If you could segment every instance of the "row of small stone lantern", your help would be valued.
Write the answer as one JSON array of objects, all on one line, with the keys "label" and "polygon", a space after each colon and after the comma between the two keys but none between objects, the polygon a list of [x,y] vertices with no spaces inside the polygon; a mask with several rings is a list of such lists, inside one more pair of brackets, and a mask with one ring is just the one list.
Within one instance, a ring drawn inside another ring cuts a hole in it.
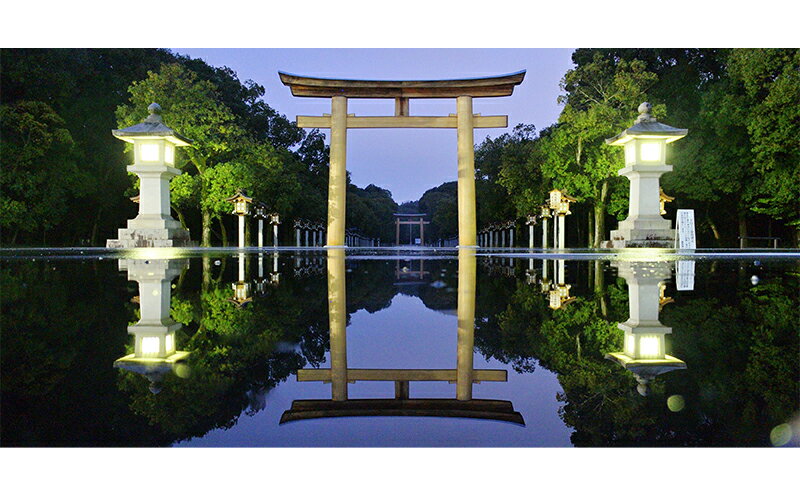
[{"label": "row of small stone lantern", "polygon": [[279,213],[267,213],[267,209],[265,204],[260,202],[255,203],[252,197],[247,196],[246,192],[242,189],[237,189],[235,194],[225,200],[235,205],[232,214],[238,215],[238,236],[239,248],[246,248],[245,225],[245,217],[251,215],[251,203],[255,211],[253,215],[258,221],[258,247],[262,249],[264,240],[263,231],[263,221],[268,218],[273,228],[273,246],[278,248],[278,226],[280,223]]},{"label": "row of small stone lantern", "polygon": [[374,247],[376,241],[372,238],[368,238],[357,232],[351,229],[346,229],[345,234],[345,245],[352,247]]},{"label": "row of small stone lantern", "polygon": [[[555,248],[560,249],[565,248],[565,217],[571,214],[570,207],[570,203],[577,202],[576,198],[570,196],[558,189],[553,189],[548,196],[548,201],[541,206],[538,218],[542,220],[542,248],[549,248],[548,235],[548,223],[549,219],[554,218],[553,227],[553,244]],[[533,249],[533,226],[537,223],[535,216],[529,215],[527,223],[530,234],[529,247]]]},{"label": "row of small stone lantern", "polygon": [[319,222],[314,222],[302,219],[296,219],[294,222],[296,245],[298,247],[324,246],[324,238],[326,231],[325,226]]},{"label": "row of small stone lantern", "polygon": [[493,224],[486,227],[479,232],[478,238],[479,246],[484,247],[514,247],[514,238],[516,223],[512,220],[503,223]]}]

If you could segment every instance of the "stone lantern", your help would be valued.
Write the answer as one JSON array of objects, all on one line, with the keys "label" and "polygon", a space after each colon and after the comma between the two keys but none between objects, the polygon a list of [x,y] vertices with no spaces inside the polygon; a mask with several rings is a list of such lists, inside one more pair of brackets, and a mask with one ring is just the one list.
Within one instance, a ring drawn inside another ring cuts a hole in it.
[{"label": "stone lantern", "polygon": [[239,244],[239,248],[245,248],[245,216],[250,215],[250,204],[254,199],[246,195],[245,191],[241,189],[237,189],[236,193],[225,200],[234,204],[234,210],[232,213],[239,217],[238,226]]},{"label": "stone lantern", "polygon": [[559,249],[565,248],[565,217],[571,214],[570,207],[570,203],[577,202],[576,198],[570,196],[559,190],[554,190],[550,192],[550,207],[555,215],[557,216],[557,224],[553,223],[555,228],[556,226],[557,236],[554,232],[554,243],[557,243],[555,247]]},{"label": "stone lantern", "polygon": [[539,215],[542,220],[543,224],[542,231],[542,248],[548,248],[548,239],[547,235],[548,231],[548,219],[552,217],[551,209],[548,203],[546,203],[541,206],[540,215]]},{"label": "stone lantern", "polygon": [[637,389],[641,395],[647,396],[649,384],[655,377],[674,370],[686,368],[686,363],[666,353],[666,335],[671,333],[672,329],[661,324],[659,320],[659,312],[664,303],[663,290],[665,280],[670,278],[670,268],[663,263],[616,261],[611,264],[618,269],[618,274],[627,281],[629,296],[629,317],[627,321],[618,324],[618,328],[624,332],[624,344],[622,352],[609,353],[604,357],[617,363],[633,374],[638,384]]},{"label": "stone lantern", "polygon": [[175,166],[175,147],[189,146],[192,142],[164,124],[161,115],[161,107],[155,102],[148,107],[149,115],[142,123],[123,129],[113,130],[112,134],[119,139],[132,144],[134,153],[134,164],[127,167],[128,171],[137,174],[140,180],[139,211],[137,217],[128,221],[127,228],[118,230],[118,239],[109,239],[106,247],[117,248],[148,247],[178,247],[190,245],[189,232],[177,221],[171,217],[170,206],[170,179],[182,173]]},{"label": "stone lantern", "polygon": [[164,376],[175,368],[179,362],[189,357],[187,352],[177,350],[175,335],[182,325],[174,321],[170,315],[171,289],[171,281],[181,273],[188,265],[188,261],[184,259],[124,259],[119,262],[120,269],[128,272],[128,279],[137,281],[139,286],[140,321],[128,328],[128,333],[134,336],[134,353],[116,360],[113,366],[143,375],[151,381],[150,392],[157,393],[160,389],[160,383]]},{"label": "stone lantern", "polygon": [[670,221],[661,217],[660,189],[659,181],[662,174],[672,171],[672,165],[666,164],[666,145],[684,137],[689,130],[675,128],[658,122],[651,114],[651,105],[646,102],[640,105],[638,109],[640,113],[633,126],[614,137],[606,140],[607,145],[624,147],[625,166],[617,173],[630,179],[629,210],[628,218],[619,223],[618,230],[611,230],[611,239],[606,247],[670,247],[674,245],[675,232]]},{"label": "stone lantern", "polygon": [[278,213],[270,213],[269,216],[269,221],[273,228],[273,246],[278,248],[278,226],[281,222]]},{"label": "stone lantern", "polygon": [[267,209],[265,203],[260,202],[255,205],[255,212],[253,217],[258,220],[258,247],[263,249],[263,221],[268,218]]}]

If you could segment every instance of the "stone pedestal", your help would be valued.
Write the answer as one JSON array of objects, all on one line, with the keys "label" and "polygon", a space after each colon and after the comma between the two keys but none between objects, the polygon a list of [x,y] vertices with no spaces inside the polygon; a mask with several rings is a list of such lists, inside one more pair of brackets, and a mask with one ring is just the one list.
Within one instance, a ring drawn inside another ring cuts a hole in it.
[{"label": "stone pedestal", "polygon": [[170,195],[169,182],[172,177],[182,174],[179,170],[165,165],[134,165],[126,168],[129,172],[136,173],[140,178],[140,192],[139,213],[137,217],[127,222],[127,228],[118,229],[118,238],[107,240],[107,248],[168,247],[189,247],[197,244],[190,241],[189,231],[169,215],[170,209]]},{"label": "stone pedestal", "polygon": [[617,173],[628,178],[630,182],[629,216],[619,223],[618,229],[611,231],[611,239],[607,242],[605,247],[614,248],[637,247],[653,247],[670,248],[674,246],[675,232],[670,221],[660,216],[660,191],[659,186],[660,176],[673,170],[671,165],[642,165],[636,164],[624,168]]}]

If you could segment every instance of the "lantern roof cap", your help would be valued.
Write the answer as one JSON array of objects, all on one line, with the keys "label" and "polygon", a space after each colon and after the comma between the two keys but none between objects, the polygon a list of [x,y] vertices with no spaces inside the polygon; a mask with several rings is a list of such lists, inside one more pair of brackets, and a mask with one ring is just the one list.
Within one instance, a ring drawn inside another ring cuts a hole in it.
[{"label": "lantern roof cap", "polygon": [[665,138],[667,143],[675,141],[682,138],[687,135],[689,129],[684,129],[676,128],[659,122],[651,115],[652,104],[645,102],[638,107],[639,115],[633,125],[619,134],[611,138],[606,139],[606,144],[616,146],[621,146],[637,137],[646,138]]},{"label": "lantern roof cap", "polygon": [[249,203],[253,202],[253,198],[246,195],[245,190],[241,189],[237,189],[236,193],[232,196],[225,200],[229,202],[244,201]]},{"label": "lantern roof cap", "polygon": [[133,143],[134,138],[163,137],[172,143],[177,146],[187,146],[192,144],[193,141],[181,135],[166,125],[165,125],[161,116],[162,107],[155,102],[148,106],[149,116],[142,122],[123,129],[112,130],[112,134],[116,137],[126,142]]}]

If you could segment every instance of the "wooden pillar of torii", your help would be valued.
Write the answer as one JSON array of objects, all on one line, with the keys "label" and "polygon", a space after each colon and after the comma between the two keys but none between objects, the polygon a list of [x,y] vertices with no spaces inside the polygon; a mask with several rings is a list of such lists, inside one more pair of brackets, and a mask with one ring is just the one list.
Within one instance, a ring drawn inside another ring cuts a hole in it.
[{"label": "wooden pillar of torii", "polygon": [[[483,116],[473,113],[473,98],[510,96],[515,86],[524,80],[525,70],[507,75],[472,79],[420,81],[380,81],[329,79],[300,76],[279,72],[282,83],[291,88],[293,96],[331,98],[331,115],[318,116],[297,116],[297,126],[303,128],[331,128],[328,209],[327,247],[345,247],[346,174],[346,138],[348,129],[369,128],[448,128],[457,130],[459,247],[477,247],[474,165],[474,128],[505,128],[508,124],[508,116]],[[409,116],[409,100],[414,98],[455,98],[457,113],[446,116]],[[395,99],[395,115],[360,117],[347,113],[348,98]]]}]

